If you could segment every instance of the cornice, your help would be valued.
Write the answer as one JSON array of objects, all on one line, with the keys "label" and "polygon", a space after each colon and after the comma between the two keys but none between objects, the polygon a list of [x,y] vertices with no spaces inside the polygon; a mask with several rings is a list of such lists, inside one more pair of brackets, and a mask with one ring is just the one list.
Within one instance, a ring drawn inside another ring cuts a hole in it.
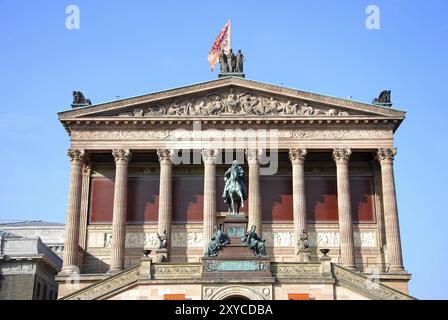
[{"label": "cornice", "polygon": [[369,129],[375,128],[382,129],[390,129],[395,130],[403,120],[399,119],[380,117],[358,117],[354,118],[344,117],[322,117],[280,118],[276,117],[272,118],[268,117],[260,118],[242,118],[232,117],[215,119],[205,118],[192,119],[175,117],[171,118],[166,117],[152,118],[117,118],[81,118],[74,120],[65,120],[61,121],[69,134],[74,130],[93,130],[97,129],[106,130],[128,129],[149,130],[161,129],[172,130],[192,125],[199,122],[206,128],[210,127],[224,130],[223,126],[232,125],[241,125],[243,130],[245,128],[262,128],[267,125],[272,129],[281,129],[286,126],[293,127],[305,126],[309,128],[324,129],[332,128],[340,129],[350,127],[350,128]]}]

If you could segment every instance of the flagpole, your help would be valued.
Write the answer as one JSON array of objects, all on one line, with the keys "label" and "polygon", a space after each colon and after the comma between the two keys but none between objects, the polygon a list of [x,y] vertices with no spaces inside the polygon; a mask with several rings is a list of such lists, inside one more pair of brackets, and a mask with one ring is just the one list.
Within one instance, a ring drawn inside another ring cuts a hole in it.
[{"label": "flagpole", "polygon": [[230,51],[231,47],[231,24],[230,17],[228,21],[229,23],[229,46],[228,50],[229,49],[228,51]]}]

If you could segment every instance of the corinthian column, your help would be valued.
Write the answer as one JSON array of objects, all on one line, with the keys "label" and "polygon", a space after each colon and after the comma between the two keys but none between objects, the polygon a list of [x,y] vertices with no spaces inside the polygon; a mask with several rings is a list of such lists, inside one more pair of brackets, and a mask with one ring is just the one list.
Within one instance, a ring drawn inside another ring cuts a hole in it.
[{"label": "corinthian column", "polygon": [[110,272],[113,273],[118,272],[124,269],[125,251],[126,229],[127,197],[127,181],[128,163],[131,157],[131,154],[129,150],[117,149],[112,152],[116,165],[114,192],[114,200],[113,217],[112,228],[111,251],[112,249],[111,257]]},{"label": "corinthian column", "polygon": [[296,244],[302,231],[307,231],[306,205],[305,190],[305,185],[304,166],[305,158],[307,153],[306,149],[290,149],[289,153],[289,157],[291,161],[292,165],[293,198],[293,209],[294,231],[295,242]]},{"label": "corinthian column", "polygon": [[389,272],[400,272],[404,271],[402,256],[400,234],[396,196],[393,167],[393,159],[397,152],[395,148],[380,148],[377,153],[381,166],[383,201],[385,227],[387,250],[387,260],[390,265]]},{"label": "corinthian column", "polygon": [[78,271],[78,252],[79,230],[82,184],[82,171],[86,155],[83,151],[69,148],[68,153],[71,163],[70,184],[68,197],[67,220],[65,234],[64,252],[62,273],[68,273]]},{"label": "corinthian column", "polygon": [[336,163],[337,171],[337,185],[338,207],[339,223],[340,245],[340,250],[342,265],[349,269],[355,269],[354,245],[352,225],[351,210],[350,188],[349,181],[349,158],[351,154],[351,149],[335,148],[333,152],[333,157]]},{"label": "corinthian column", "polygon": [[212,149],[203,149],[202,152],[202,157],[204,164],[204,210],[203,235],[204,249],[206,249],[211,238],[213,234],[213,229],[216,224],[216,166],[215,164],[217,151]]},{"label": "corinthian column", "polygon": [[261,222],[262,218],[260,190],[259,163],[259,158],[261,154],[261,150],[253,149],[246,149],[246,156],[248,161],[249,169],[249,174],[248,207],[249,210],[248,215],[248,228],[255,224],[257,233],[261,238],[262,232],[262,224]]},{"label": "corinthian column", "polygon": [[172,167],[171,154],[170,150],[166,149],[158,149],[157,152],[160,164],[160,179],[159,202],[158,225],[158,231],[159,235],[163,235],[166,231],[167,243],[167,249],[171,248],[170,247],[170,240],[171,236],[170,231],[171,227],[172,207]]}]

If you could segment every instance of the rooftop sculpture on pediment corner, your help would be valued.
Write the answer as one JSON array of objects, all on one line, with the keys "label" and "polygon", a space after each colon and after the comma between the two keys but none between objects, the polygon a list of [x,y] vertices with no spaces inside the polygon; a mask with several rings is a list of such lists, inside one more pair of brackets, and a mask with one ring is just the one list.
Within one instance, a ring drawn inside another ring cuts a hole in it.
[{"label": "rooftop sculpture on pediment corner", "polygon": [[340,110],[311,105],[306,102],[275,98],[252,93],[248,91],[237,91],[232,88],[227,92],[212,94],[202,97],[185,98],[181,100],[177,98],[170,102],[157,104],[152,104],[148,106],[136,108],[130,111],[120,113],[119,116],[124,117],[151,117],[170,116],[174,117],[185,116],[238,116],[244,116],[248,115],[257,116],[348,116],[349,112]]}]

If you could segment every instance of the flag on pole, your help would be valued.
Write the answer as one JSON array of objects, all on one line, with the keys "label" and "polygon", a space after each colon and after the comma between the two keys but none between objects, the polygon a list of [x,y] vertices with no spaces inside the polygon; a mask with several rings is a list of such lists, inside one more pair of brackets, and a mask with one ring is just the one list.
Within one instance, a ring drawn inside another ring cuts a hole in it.
[{"label": "flag on pole", "polygon": [[223,50],[227,53],[230,49],[231,48],[230,37],[231,26],[230,23],[230,19],[229,19],[225,26],[222,29],[216,38],[214,42],[208,55],[208,61],[210,65],[212,73],[214,70],[215,64],[218,63],[221,50]]}]

